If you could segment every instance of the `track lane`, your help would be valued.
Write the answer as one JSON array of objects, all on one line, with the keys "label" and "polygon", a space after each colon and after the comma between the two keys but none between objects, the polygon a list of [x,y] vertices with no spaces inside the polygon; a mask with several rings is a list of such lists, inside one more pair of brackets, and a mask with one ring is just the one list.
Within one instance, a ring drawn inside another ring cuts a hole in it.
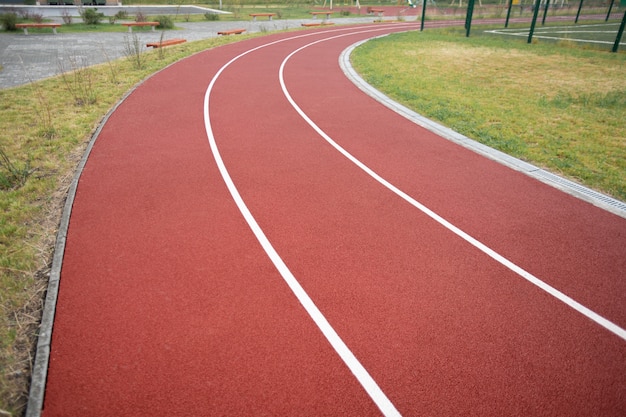
[{"label": "track lane", "polygon": [[[549,297],[518,283],[505,287],[497,284],[509,273],[442,235],[440,229],[372,182],[292,116],[296,116],[276,92],[277,78],[268,75],[291,50],[266,48],[259,56],[224,74],[218,98],[216,138],[243,196],[285,260],[330,320],[403,414],[451,415],[463,412],[490,415],[521,413],[546,414],[589,409],[612,412],[623,406],[611,385],[623,367],[619,360],[624,348],[601,331],[575,328],[555,332],[563,322],[579,321],[579,317],[559,309]],[[129,272],[121,262],[115,269],[93,275],[104,282],[140,274],[145,263],[164,258],[133,286],[121,282],[106,292],[111,298],[121,290],[124,312],[110,310],[110,326],[96,338],[81,321],[102,319],[90,311],[97,304],[99,315],[111,308],[96,293],[104,288],[92,282],[79,290],[90,296],[80,308],[70,307],[62,313],[65,329],[87,339],[67,345],[59,337],[53,349],[68,362],[84,342],[104,359],[88,376],[104,371],[104,379],[116,377],[120,392],[81,399],[81,404],[117,405],[116,414],[135,415],[181,399],[173,387],[191,387],[180,407],[181,415],[256,414],[261,409],[270,414],[374,415],[376,410],[297,305],[259,250],[225,192],[203,146],[188,147],[198,139],[198,119],[185,109],[190,100],[197,103],[200,95],[193,82],[208,84],[209,75],[197,76],[198,68],[210,67],[213,74],[218,66],[213,53],[205,53],[200,67],[199,56],[153,78],[160,81],[151,106],[172,112],[161,121],[141,116],[146,97],[125,104],[123,114],[133,113],[136,125],[155,123],[154,129],[137,139],[136,149],[130,149],[112,123],[110,133],[121,138],[101,148],[101,166],[94,162],[92,178],[80,186],[90,194],[104,185],[99,204],[113,211],[102,226],[85,228],[84,241],[102,235],[116,252],[105,254],[93,253],[78,266],[87,270],[125,257],[140,258]],[[50,370],[67,377],[48,394],[46,415],[55,415],[50,404],[68,398],[67,387],[82,393],[105,386],[79,374],[95,366],[79,356],[75,368],[58,362]],[[215,346],[215,333],[189,341],[185,320],[194,310],[199,316],[192,327],[204,332],[212,314],[224,318],[222,331],[238,330],[228,346]],[[158,349],[150,369],[138,370],[139,351],[165,337],[174,353]],[[107,235],[116,232],[123,236],[123,226],[114,224],[125,218],[141,225],[139,239],[121,244]],[[158,214],[137,219],[124,213],[148,195]],[[125,336],[110,358],[103,358],[98,341],[121,330]],[[162,96],[170,81],[181,78],[189,82],[189,90],[171,101]],[[162,138],[148,148],[153,163],[129,173],[125,165],[144,154],[154,137]],[[272,344],[260,329],[297,347],[290,355]],[[184,121],[188,129],[167,139],[158,130]],[[142,307],[135,300],[153,284],[161,293]],[[125,394],[124,377],[147,384]],[[197,179],[181,189],[185,171],[198,172]],[[259,41],[253,41],[220,58],[222,63]],[[155,316],[131,326],[123,321],[142,317],[148,310]],[[155,199],[156,187],[171,191],[173,198]],[[199,306],[208,299],[217,307],[202,315]],[[71,299],[71,286],[87,285],[66,280],[65,299]],[[158,304],[170,294],[177,294],[168,309]],[[229,302],[235,299],[247,311],[235,313]],[[146,180],[137,187],[127,187],[134,175]],[[179,373],[163,365],[176,356]],[[318,87],[342,97],[330,82]],[[119,376],[107,366],[130,366]],[[169,337],[166,325],[176,323],[181,327]],[[93,206],[84,209],[83,221],[98,210]],[[144,239],[156,243],[137,255]],[[173,388],[159,399],[157,385]],[[206,350],[218,356],[198,359],[194,356]],[[202,210],[194,211],[195,194],[200,194]],[[209,273],[215,286],[209,289],[202,282]],[[102,178],[102,172],[116,172],[115,181]],[[293,376],[291,371],[305,366],[306,375]],[[137,409],[137,397],[153,408]],[[168,242],[170,232],[178,237],[164,247],[155,242]],[[188,279],[189,264],[200,268]],[[115,199],[123,185],[132,190]],[[576,347],[575,351],[557,352],[561,346]],[[595,348],[578,346],[582,338]],[[165,229],[156,232],[155,217]],[[175,260],[179,248],[188,255]],[[178,169],[182,174],[163,182]],[[157,169],[160,164],[170,167],[164,173]],[[260,388],[255,371],[266,384]],[[254,275],[254,284],[241,293]],[[231,255],[244,263],[232,264]],[[181,281],[172,287],[171,276]],[[223,298],[211,293],[216,287]],[[322,76],[317,72],[305,81]]]}]

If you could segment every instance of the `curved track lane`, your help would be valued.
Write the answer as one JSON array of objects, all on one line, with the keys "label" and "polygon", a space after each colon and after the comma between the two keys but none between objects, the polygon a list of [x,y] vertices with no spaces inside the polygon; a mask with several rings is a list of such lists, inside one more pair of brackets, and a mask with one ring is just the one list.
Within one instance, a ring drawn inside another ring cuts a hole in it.
[{"label": "curved track lane", "polygon": [[[626,344],[620,332],[625,326],[626,221],[573,198],[425,131],[372,100],[349,82],[339,68],[338,55],[352,43],[381,34],[415,28],[411,23],[337,28],[269,36],[207,51],[185,60],[151,77],[122,103],[101,131],[80,179],[69,228],[56,315],[43,415],[140,416],[166,412],[171,415],[394,415],[622,415],[626,410],[624,395]],[[615,324],[616,335],[493,259],[375,180],[364,167],[514,264]]]}]

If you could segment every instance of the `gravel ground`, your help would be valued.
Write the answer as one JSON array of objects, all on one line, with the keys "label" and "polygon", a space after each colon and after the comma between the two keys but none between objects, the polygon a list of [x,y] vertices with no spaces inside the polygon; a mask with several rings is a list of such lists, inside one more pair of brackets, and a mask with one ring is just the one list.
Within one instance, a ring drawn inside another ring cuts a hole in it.
[{"label": "gravel ground", "polygon": [[[37,80],[57,75],[64,69],[69,70],[77,64],[81,66],[97,64],[124,56],[126,33],[64,33],[61,27],[58,34],[48,33],[26,35],[22,32],[0,32],[0,89],[18,86]],[[218,36],[218,31],[236,28],[245,28],[247,32],[269,31],[300,27],[302,23],[311,21],[310,19],[298,20],[276,20],[270,21],[262,17],[256,22],[251,21],[227,22],[222,21],[185,23],[177,22],[176,26],[183,29],[166,32],[165,38],[183,38],[189,41],[199,40]],[[78,16],[78,8],[69,6],[33,6],[37,13],[43,14],[46,18],[61,22],[61,13],[66,9],[71,15]],[[142,11],[147,14],[176,14],[176,8],[168,6],[159,7],[147,6]],[[161,35],[160,31],[136,33],[142,44],[158,41]],[[372,22],[374,17],[367,17],[332,19],[336,24],[347,24]],[[193,6],[182,6],[179,14],[206,13],[209,9]],[[114,6],[107,6],[98,9],[108,15],[113,15],[123,8]],[[138,6],[122,7],[133,13],[137,10]],[[0,6],[0,12],[10,9],[6,6]]]}]

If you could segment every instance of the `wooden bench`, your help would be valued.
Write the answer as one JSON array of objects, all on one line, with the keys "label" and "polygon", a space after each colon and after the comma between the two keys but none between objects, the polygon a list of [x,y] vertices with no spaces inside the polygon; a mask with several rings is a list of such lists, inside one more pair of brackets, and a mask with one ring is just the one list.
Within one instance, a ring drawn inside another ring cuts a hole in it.
[{"label": "wooden bench", "polygon": [[246,31],[244,30],[246,29],[234,29],[230,30],[222,31],[217,32],[218,35],[223,35],[240,34]]},{"label": "wooden bench", "polygon": [[57,34],[56,28],[57,28],[63,25],[59,23],[19,23],[15,25],[16,26],[14,27],[23,29],[25,35],[29,34],[28,33],[28,28],[52,28],[54,34]]},{"label": "wooden bench", "polygon": [[138,26],[139,27],[147,26],[151,26],[151,30],[155,32],[155,27],[159,25],[161,23],[157,22],[122,22],[121,24],[128,27],[129,34],[131,31],[132,33],[132,27]]},{"label": "wooden bench", "polygon": [[377,14],[378,17],[382,17],[384,13],[384,9],[376,8],[370,8],[369,7],[368,12]]},{"label": "wooden bench", "polygon": [[329,19],[331,14],[335,14],[334,13],[333,11],[316,11],[318,12],[313,11],[315,12],[310,12],[313,16],[314,20],[318,15],[326,15],[326,19]]},{"label": "wooden bench", "polygon": [[148,43],[145,45],[148,47],[159,48],[173,45],[180,44],[186,42],[186,40],[184,39],[177,38],[175,39],[163,40],[163,41]]},{"label": "wooden bench", "polygon": [[256,18],[259,17],[268,17],[268,18],[271,22],[274,15],[275,17],[276,13],[253,13],[248,16],[251,16],[253,19],[253,21],[256,21]]}]

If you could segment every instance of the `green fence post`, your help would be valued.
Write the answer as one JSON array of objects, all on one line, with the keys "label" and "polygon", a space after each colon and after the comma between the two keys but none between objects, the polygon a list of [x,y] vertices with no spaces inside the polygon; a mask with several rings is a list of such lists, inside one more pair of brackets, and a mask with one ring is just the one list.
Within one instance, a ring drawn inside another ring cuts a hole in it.
[{"label": "green fence post", "polygon": [[469,0],[468,4],[468,8],[466,14],[466,26],[465,24],[466,30],[466,37],[469,37],[470,33],[472,19],[475,0]]},{"label": "green fence post", "polygon": [[607,15],[605,19],[605,21],[608,21],[613,7],[614,1],[615,0],[611,0],[611,2],[608,10]]},{"label": "green fence post", "polygon": [[616,39],[616,40],[612,49],[612,52],[617,52],[619,47],[626,23],[626,11],[625,11]]},{"label": "green fence post", "polygon": [[534,31],[539,10],[541,0],[536,0],[536,2],[534,6],[533,18],[532,20],[527,43],[531,43],[532,42],[532,38]]},{"label": "green fence post", "polygon": [[546,0],[546,3],[542,20],[542,26],[545,25],[546,18],[550,3],[550,0]]},{"label": "green fence post", "polygon": [[509,23],[509,20],[511,12],[513,0],[509,0],[507,15],[505,23],[505,28],[507,28]]},{"label": "green fence post", "polygon": [[427,0],[422,0],[423,4],[422,12],[421,21],[420,31],[423,31],[424,27],[424,23],[426,11],[426,6]]},{"label": "green fence post", "polygon": [[575,22],[576,23],[578,22],[581,11],[583,4],[583,0],[581,0],[579,6],[576,17]]}]

